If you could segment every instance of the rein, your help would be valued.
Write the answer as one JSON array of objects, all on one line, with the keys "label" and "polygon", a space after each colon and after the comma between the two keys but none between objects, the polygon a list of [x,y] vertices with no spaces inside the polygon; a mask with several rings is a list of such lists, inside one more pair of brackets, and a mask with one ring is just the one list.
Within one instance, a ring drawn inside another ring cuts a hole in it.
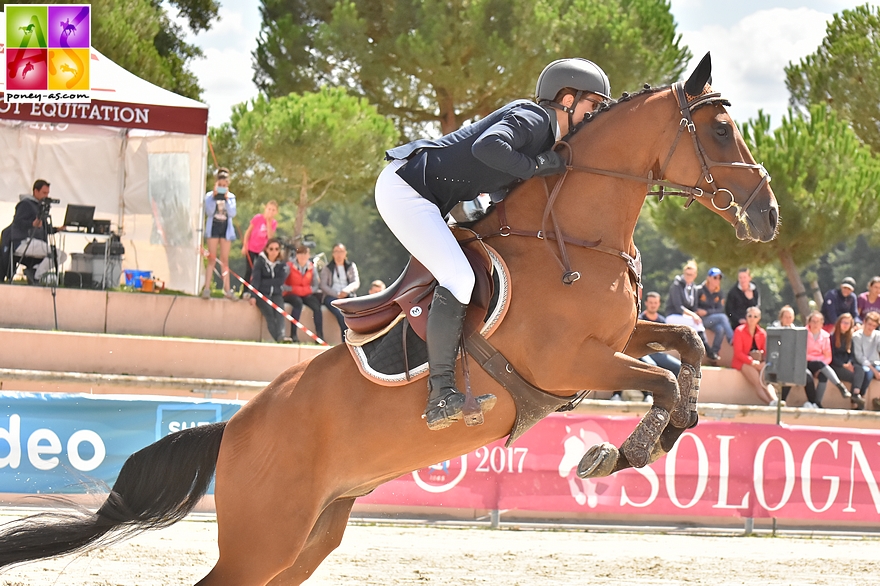
[{"label": "rein", "polygon": [[[564,140],[558,142],[553,147],[564,146],[568,151],[568,163],[564,172],[551,192],[544,181],[545,190],[548,199],[539,231],[527,231],[511,228],[507,223],[503,200],[496,205],[500,226],[497,232],[476,236],[478,240],[498,236],[506,237],[512,235],[534,237],[544,240],[550,246],[549,240],[556,240],[559,255],[554,250],[553,255],[563,269],[562,282],[569,286],[582,277],[580,272],[572,270],[566,248],[568,244],[598,251],[624,259],[637,287],[641,289],[641,270],[638,249],[635,257],[623,251],[601,245],[601,240],[591,241],[572,238],[561,234],[553,206],[569,173],[575,171],[635,181],[647,184],[647,196],[656,195],[661,201],[665,195],[687,197],[686,209],[698,198],[709,198],[715,210],[722,211],[734,208],[734,219],[730,224],[735,227],[746,219],[745,214],[759,192],[770,180],[770,175],[761,164],[715,161],[706,152],[697,135],[691,112],[703,105],[717,102],[730,106],[729,102],[717,92],[706,92],[690,101],[682,82],[677,82],[671,86],[682,116],[676,136],[664,161],[658,178],[654,179],[652,170],[644,177],[609,170],[571,164],[573,154],[571,144]],[[714,186],[714,178],[710,170],[715,167],[728,167],[738,169],[759,171],[761,180],[742,206],[737,203],[729,190],[720,187],[710,193],[697,186],[704,180],[707,185]],[[663,177],[685,131],[690,134],[696,155],[701,165],[701,175],[693,187],[669,181]],[[730,201],[723,205],[717,204],[716,199],[720,194],[726,194]],[[554,226],[552,232],[546,229],[548,218]]]}]

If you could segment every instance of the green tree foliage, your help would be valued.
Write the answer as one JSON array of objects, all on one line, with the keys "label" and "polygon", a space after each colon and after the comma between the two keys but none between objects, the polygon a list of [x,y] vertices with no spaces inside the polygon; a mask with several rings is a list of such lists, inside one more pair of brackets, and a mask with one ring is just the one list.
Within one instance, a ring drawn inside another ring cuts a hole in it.
[{"label": "green tree foliage", "polygon": [[832,22],[827,26],[826,35],[817,51],[801,60],[797,65],[790,64],[786,69],[786,82],[791,95],[791,104],[805,108],[812,104],[824,104],[852,123],[856,133],[864,142],[870,145],[874,153],[880,154],[880,65],[880,8],[866,4],[835,15]]},{"label": "green tree foliage", "polygon": [[279,203],[292,204],[297,210],[295,228],[296,234],[302,234],[307,208],[323,200],[342,201],[368,190],[381,170],[384,151],[393,144],[397,134],[393,124],[362,98],[350,96],[342,88],[323,88],[319,91],[270,99],[260,96],[249,103],[236,106],[232,123],[244,154],[238,155],[246,166],[241,171],[253,174],[252,183],[265,193],[271,193]]},{"label": "green tree foliage", "polygon": [[755,159],[763,162],[772,177],[772,187],[778,200],[782,220],[778,238],[769,243],[744,243],[737,241],[732,230],[723,219],[699,205],[686,212],[675,205],[660,205],[653,209],[654,218],[661,230],[669,234],[681,248],[731,274],[739,266],[762,267],[779,261],[787,276],[801,312],[805,313],[807,300],[799,268],[809,265],[837,244],[847,241],[873,225],[880,217],[880,163],[862,143],[847,123],[821,105],[811,107],[809,117],[793,111],[783,118],[781,127],[771,132],[769,117],[760,112],[757,120],[744,123],[742,134]]},{"label": "green tree foliage", "polygon": [[[199,48],[182,40],[187,31],[173,21],[164,4],[154,0],[94,0],[90,2],[79,0],[58,0],[53,4],[92,4],[92,46],[125,69],[154,84],[179,94],[199,100],[202,90],[194,74],[188,70],[189,62],[203,55]],[[195,33],[208,30],[218,16],[219,3],[215,0],[172,0],[168,3],[178,10],[181,16],[185,18],[191,31]],[[19,0],[18,4],[45,4],[45,0]]]},{"label": "green tree foliage", "polygon": [[457,129],[463,122],[487,114],[511,99],[533,96],[535,80],[545,64],[560,57],[583,56],[601,64],[616,89],[633,89],[643,83],[667,83],[679,78],[691,54],[680,42],[667,0],[403,0],[262,0],[263,23],[255,56],[255,84],[269,96],[313,90],[325,84],[344,87],[376,104],[382,114],[393,116],[405,132],[437,122],[444,133]]}]

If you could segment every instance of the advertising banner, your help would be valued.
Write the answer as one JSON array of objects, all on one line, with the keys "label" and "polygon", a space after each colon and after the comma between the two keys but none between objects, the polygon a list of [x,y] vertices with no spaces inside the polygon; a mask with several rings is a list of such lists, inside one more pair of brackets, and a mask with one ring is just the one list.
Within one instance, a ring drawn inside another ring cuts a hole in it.
[{"label": "advertising banner", "polygon": [[880,472],[880,431],[704,421],[683,435],[670,455],[641,470],[629,469],[605,478],[584,481],[576,475],[577,464],[590,446],[607,441],[619,446],[639,421],[631,417],[595,417],[579,414],[553,414],[538,424],[512,446],[505,449],[503,439],[465,455],[404,476],[382,486],[358,502],[375,504],[557,512],[592,514],[596,513],[677,516],[773,517],[777,518],[880,522],[880,493],[876,478]]},{"label": "advertising banner", "polygon": [[166,397],[89,395],[77,394],[0,392],[0,492],[33,494],[40,493],[66,494],[105,490],[112,486],[125,460],[133,453],[174,431],[230,419],[244,402],[209,400],[189,400]]}]

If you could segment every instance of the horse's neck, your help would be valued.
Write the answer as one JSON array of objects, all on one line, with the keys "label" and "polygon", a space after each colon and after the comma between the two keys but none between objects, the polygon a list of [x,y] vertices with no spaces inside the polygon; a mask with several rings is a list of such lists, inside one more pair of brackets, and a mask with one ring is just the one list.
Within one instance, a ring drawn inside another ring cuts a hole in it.
[{"label": "horse's neck", "polygon": [[[648,190],[647,179],[648,171],[656,166],[659,158],[664,157],[675,131],[677,119],[670,115],[676,108],[671,92],[662,91],[613,106],[611,111],[601,113],[571,138],[574,165],[628,174],[632,179],[616,178],[574,169],[564,177],[534,178],[515,189],[505,201],[506,223],[515,230],[555,230],[552,216],[545,217],[548,200],[558,180],[564,181],[551,209],[560,230],[567,237],[590,241],[600,240],[603,245],[632,254],[632,236]],[[497,231],[500,225],[498,217],[489,216],[475,226],[479,233]]]}]

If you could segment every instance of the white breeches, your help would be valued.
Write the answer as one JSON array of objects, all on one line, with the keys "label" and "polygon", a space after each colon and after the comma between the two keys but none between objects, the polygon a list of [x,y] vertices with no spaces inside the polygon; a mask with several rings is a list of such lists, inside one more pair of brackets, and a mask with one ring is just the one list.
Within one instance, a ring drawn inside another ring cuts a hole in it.
[{"label": "white breeches", "polygon": [[461,248],[443,219],[437,206],[424,198],[395,173],[406,161],[392,161],[381,173],[376,183],[375,194],[378,211],[389,228],[407,250],[430,271],[440,285],[448,289],[459,302],[466,304],[470,302],[475,280],[475,276]]},{"label": "white breeches", "polygon": [[[23,240],[14,253],[17,256],[44,259],[36,266],[35,275],[35,279],[40,280],[44,274],[50,271],[52,267],[52,260],[50,254],[50,248],[47,242],[39,239]],[[67,255],[64,251],[57,250],[57,263],[59,266],[67,260]]]}]

